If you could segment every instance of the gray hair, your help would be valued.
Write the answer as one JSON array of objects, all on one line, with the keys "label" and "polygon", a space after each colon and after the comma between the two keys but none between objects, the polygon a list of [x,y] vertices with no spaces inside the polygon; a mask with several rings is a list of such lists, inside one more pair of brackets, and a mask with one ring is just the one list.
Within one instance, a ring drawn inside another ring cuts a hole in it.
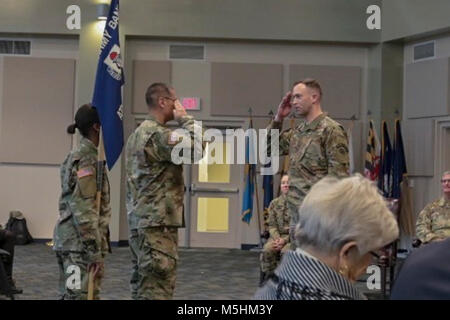
[{"label": "gray hair", "polygon": [[442,175],[441,177],[443,177],[447,175],[450,175],[450,171],[445,171]]},{"label": "gray hair", "polygon": [[305,198],[299,210],[299,223],[296,227],[295,237],[298,247],[311,247],[324,254],[331,254],[336,252],[346,243],[350,241],[356,241],[360,256],[370,251],[383,247],[398,238],[399,232],[397,221],[387,207],[386,203],[373,183],[359,174],[350,177],[339,180],[337,178],[327,177],[315,184]]}]

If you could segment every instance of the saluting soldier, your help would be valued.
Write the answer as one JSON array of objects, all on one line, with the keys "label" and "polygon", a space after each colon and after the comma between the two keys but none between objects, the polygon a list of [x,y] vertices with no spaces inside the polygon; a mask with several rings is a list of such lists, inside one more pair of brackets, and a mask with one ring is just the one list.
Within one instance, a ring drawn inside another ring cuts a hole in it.
[{"label": "saluting soldier", "polygon": [[[289,155],[289,169],[288,173],[290,181],[289,191],[287,195],[287,203],[291,217],[290,226],[290,233],[292,241],[294,228],[298,221],[298,210],[304,198],[314,184],[325,176],[330,175],[338,177],[345,177],[349,175],[349,164],[348,139],[343,126],[329,117],[323,112],[321,107],[322,91],[320,84],[315,79],[305,79],[294,84],[292,91],[286,94],[279,105],[276,117],[269,125],[267,129],[281,129],[284,118],[290,114],[293,108],[296,116],[302,117],[303,121],[296,127],[282,132],[279,141],[279,155]],[[267,146],[270,146],[270,137],[269,133]]]},{"label": "saluting soldier", "polygon": [[[166,124],[169,120],[176,120],[186,134],[187,147],[192,156],[202,152],[202,130],[195,129],[196,125],[193,117],[188,115],[176,96],[175,90],[164,83],[154,83],[147,89],[145,97],[149,112],[147,119],[130,135],[126,145],[127,201],[127,208],[129,228],[129,241],[132,257],[133,268],[130,284],[133,299],[171,299],[174,292],[178,257],[178,228],[185,227],[183,206],[184,194],[183,168],[181,164],[172,157],[172,152],[177,144],[182,141],[186,142],[179,133],[170,129]],[[194,135],[194,131],[200,134]]]},{"label": "saluting soldier", "polygon": [[82,137],[78,147],[69,153],[61,166],[60,172],[62,193],[59,202],[59,210],[60,216],[56,224],[54,232],[54,248],[56,252],[60,275],[60,290],[62,299],[69,299],[86,300],[88,288],[88,274],[90,270],[94,272],[94,299],[99,299],[100,286],[104,273],[104,258],[109,248],[109,225],[111,213],[110,206],[110,193],[109,182],[105,171],[103,175],[100,209],[98,213],[96,202],[97,184],[97,148],[99,144],[100,123],[97,111],[91,104],[85,104],[79,108],[75,116],[75,123],[69,126],[67,130],[69,134],[74,134],[76,129],[80,132]]}]

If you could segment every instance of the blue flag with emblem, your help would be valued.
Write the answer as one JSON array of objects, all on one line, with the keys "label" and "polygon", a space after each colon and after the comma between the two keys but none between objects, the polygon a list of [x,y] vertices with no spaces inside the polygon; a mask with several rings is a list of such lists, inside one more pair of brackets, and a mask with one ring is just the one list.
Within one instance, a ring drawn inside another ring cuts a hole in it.
[{"label": "blue flag with emblem", "polygon": [[[243,221],[249,224],[251,220],[253,212],[253,202],[255,187],[254,188],[256,166],[252,162],[253,149],[254,143],[253,137],[251,134],[245,137],[246,144],[245,147],[245,170],[244,174],[245,180],[245,186],[243,198],[242,213],[242,221]],[[250,119],[250,128],[252,128],[252,122]]]},{"label": "blue flag with emblem", "polygon": [[123,129],[122,86],[124,83],[124,76],[120,51],[119,34],[119,0],[112,0],[101,43],[101,50],[98,63],[93,99],[92,104],[98,111],[102,128],[106,160],[109,169],[111,169],[119,157],[124,144]]}]

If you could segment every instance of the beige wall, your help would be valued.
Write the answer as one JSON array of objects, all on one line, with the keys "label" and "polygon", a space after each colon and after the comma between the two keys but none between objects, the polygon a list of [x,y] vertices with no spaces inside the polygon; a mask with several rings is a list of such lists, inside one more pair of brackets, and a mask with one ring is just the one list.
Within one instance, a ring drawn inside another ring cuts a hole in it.
[{"label": "beige wall", "polygon": [[[417,215],[424,207],[428,203],[441,196],[440,181],[442,171],[450,169],[450,160],[445,157],[445,151],[450,144],[450,140],[448,136],[448,129],[440,129],[441,125],[438,121],[447,123],[450,127],[450,114],[439,117],[424,117],[420,119],[408,119],[408,105],[404,104],[403,107],[406,112],[403,113],[403,121],[407,123],[410,122],[418,122],[415,126],[416,132],[412,133],[421,136],[416,138],[416,140],[425,140],[420,143],[405,145],[409,155],[407,161],[409,168],[413,168],[409,172],[413,185],[414,213]],[[430,37],[405,44],[403,52],[405,65],[413,63],[413,48],[414,44],[432,40],[436,41],[435,51],[436,59],[441,59],[450,57],[450,35],[442,35],[440,36]],[[421,152],[431,152],[431,160],[428,155],[425,160]],[[425,127],[432,132],[420,132],[420,129]],[[415,158],[422,158],[424,161],[414,163]],[[406,83],[406,72],[404,72],[405,81]],[[450,83],[445,86],[448,87]]]},{"label": "beige wall", "polygon": [[[125,35],[172,37],[250,39],[267,39],[317,41],[362,42],[378,42],[382,32],[366,29],[366,8],[373,4],[381,5],[381,0],[244,0],[151,0],[121,0],[121,28]],[[82,11],[82,23],[83,27],[95,19],[96,11],[95,4],[109,1],[101,0],[0,0],[0,32],[44,34],[80,34],[77,30],[66,30],[66,8],[73,4],[79,5]]]},{"label": "beige wall", "polygon": [[[0,164],[0,202],[2,206],[0,213],[0,223],[6,223],[10,211],[15,209],[22,210],[29,222],[31,235],[37,238],[51,238],[56,217],[58,213],[57,201],[60,193],[59,166],[23,165]],[[85,28],[80,41],[70,36],[60,37],[31,36],[23,39],[32,40],[32,48],[31,57],[54,58],[68,58],[77,59],[75,88],[74,111],[82,104],[91,101],[95,77],[99,44],[101,32],[97,31],[97,24],[93,23],[90,28]],[[121,159],[109,174],[111,185],[111,196],[112,217],[110,226],[111,232],[111,241],[119,241],[119,218],[121,195]],[[79,135],[75,135],[72,140],[74,147],[79,142]],[[0,71],[4,59],[0,57]],[[28,178],[33,183],[24,185]],[[0,72],[0,81],[4,80],[1,72]],[[11,183],[14,177],[18,183]],[[55,160],[61,163],[64,159]],[[5,36],[1,38],[7,39],[11,37]],[[2,100],[0,91],[0,105]],[[4,87],[0,83],[0,88]]]},{"label": "beige wall", "polygon": [[[58,216],[58,199],[60,191],[59,170],[58,166],[7,164],[0,164],[0,201],[1,205],[0,216],[0,224],[6,223],[10,210],[18,210],[22,211],[27,219],[29,229],[33,237],[38,238],[48,238],[52,237],[54,224]],[[29,37],[25,39],[31,39],[33,48],[32,57],[78,59],[78,44],[76,40],[72,39],[58,39]],[[0,57],[0,88],[2,88],[3,75],[2,70],[3,58]],[[0,116],[2,108],[2,92],[0,92]],[[37,142],[36,147],[40,147]],[[44,140],[39,143],[45,143]],[[63,158],[58,160],[62,162]]]},{"label": "beige wall", "polygon": [[382,41],[389,41],[409,37],[415,37],[419,35],[423,36],[428,33],[434,33],[441,32],[445,30],[450,30],[450,21],[448,15],[450,8],[450,1],[446,0],[382,0]]},{"label": "beige wall", "polygon": [[[168,60],[168,48],[171,43],[200,44],[205,45],[205,61],[172,61],[172,81],[179,96],[189,95],[193,90],[202,94],[202,111],[191,111],[194,115],[205,120],[211,118],[210,113],[210,62],[269,63],[278,63],[284,65],[283,89],[285,93],[290,87],[288,67],[292,64],[329,65],[352,66],[359,66],[363,68],[363,92],[362,107],[365,108],[366,78],[365,71],[367,67],[367,50],[364,46],[356,45],[294,44],[290,43],[224,42],[217,41],[189,42],[157,40],[128,40],[127,45],[127,56],[125,68],[131,68],[133,60]],[[277,105],[267,106],[267,113],[271,110],[275,113]],[[231,120],[236,119],[236,117],[225,117],[222,119]],[[189,81],[190,77],[195,81]]]}]

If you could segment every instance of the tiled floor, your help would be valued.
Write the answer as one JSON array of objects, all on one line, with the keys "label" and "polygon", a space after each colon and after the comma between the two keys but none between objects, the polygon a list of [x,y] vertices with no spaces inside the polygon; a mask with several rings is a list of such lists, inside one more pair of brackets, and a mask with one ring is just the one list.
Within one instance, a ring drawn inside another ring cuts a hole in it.
[{"label": "tiled floor", "polygon": [[[208,300],[215,299],[232,300],[251,299],[257,289],[259,278],[259,267],[258,252],[229,249],[182,249],[180,251],[180,259],[174,299],[189,299]],[[18,286],[24,289],[24,294],[17,295],[17,299],[41,299],[50,300],[57,299],[58,271],[54,252],[44,244],[34,244],[16,247],[16,254],[14,276]],[[130,256],[128,247],[113,248],[113,253],[106,258],[106,272],[102,292],[102,299],[131,299],[128,285],[130,270]],[[369,294],[368,298],[380,298],[379,291],[368,291],[365,282],[358,282],[357,287]]]}]

